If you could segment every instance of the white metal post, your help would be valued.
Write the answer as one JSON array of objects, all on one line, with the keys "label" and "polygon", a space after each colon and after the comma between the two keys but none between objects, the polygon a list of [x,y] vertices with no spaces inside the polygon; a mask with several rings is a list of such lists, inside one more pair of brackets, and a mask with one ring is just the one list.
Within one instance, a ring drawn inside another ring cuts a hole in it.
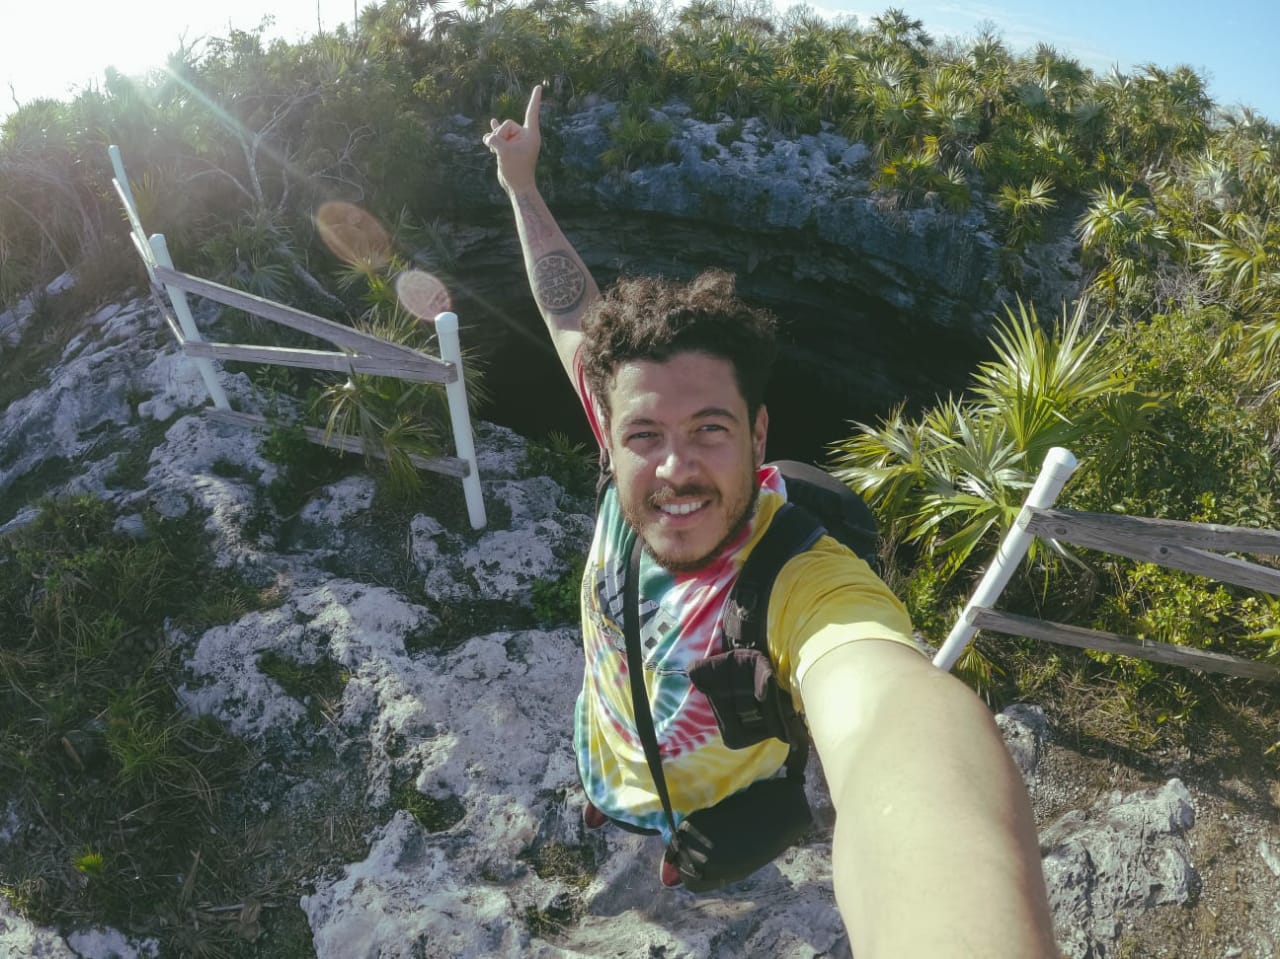
[{"label": "white metal post", "polygon": [[1031,508],[1044,509],[1052,504],[1078,465],[1076,457],[1066,449],[1054,446],[1047,454],[1039,476],[1028,495],[1013,527],[1005,536],[992,562],[941,648],[933,659],[933,664],[946,671],[950,670],[967,648],[977,630],[972,621],[975,610],[990,608],[996,601],[1029,548],[1034,537],[1026,530]]},{"label": "white metal post", "polygon": [[119,194],[131,228],[131,239],[147,271],[149,279],[153,285],[158,284],[154,271],[155,260],[153,252],[148,244],[146,234],[139,217],[134,199],[118,146],[113,144],[108,146],[108,153],[115,175],[113,182]]},{"label": "white metal post", "polygon": [[468,408],[458,330],[458,318],[454,312],[442,312],[435,317],[435,327],[439,343],[441,359],[453,365],[457,373],[457,379],[445,385],[457,457],[468,463],[469,471],[462,481],[472,529],[480,529],[486,526],[487,520],[482,495],[473,435]]},{"label": "white metal post", "polygon": [[[165,287],[184,336],[187,340],[199,342],[202,338],[196,325],[184,291],[167,285]],[[211,362],[204,358],[191,358],[196,365],[202,377],[216,408],[224,410],[230,409],[230,405],[218,379],[217,373]],[[163,234],[153,234],[150,238],[150,244],[157,263],[171,269],[175,269]]]},{"label": "white metal post", "polygon": [[116,144],[108,145],[108,151],[117,182],[129,208],[136,213],[136,205],[123,164],[121,152]]}]

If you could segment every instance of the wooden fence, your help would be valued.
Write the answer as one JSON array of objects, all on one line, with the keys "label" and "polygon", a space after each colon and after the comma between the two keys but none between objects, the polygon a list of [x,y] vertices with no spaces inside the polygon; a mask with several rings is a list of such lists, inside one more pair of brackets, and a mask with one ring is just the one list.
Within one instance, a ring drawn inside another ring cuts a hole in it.
[{"label": "wooden fence", "polygon": [[[1034,489],[1012,530],[934,662],[949,670],[979,629],[1083,648],[1115,653],[1152,661],[1270,682],[1280,682],[1280,667],[1214,652],[1045,621],[999,611],[991,608],[1033,537],[1070,544],[1186,572],[1254,590],[1280,595],[1280,570],[1225,554],[1280,555],[1280,531],[1053,509],[1042,503],[1033,503]],[[1048,500],[1052,500],[1077,464],[1068,453],[1069,463]]]},{"label": "wooden fence", "polygon": [[[442,384],[446,392],[456,455],[428,458],[415,455],[408,457],[416,467],[461,479],[471,524],[476,530],[487,525],[463,377],[457,318],[451,311],[438,314],[433,321],[442,356],[435,357],[282,304],[176,270],[163,234],[146,235],[140,220],[117,145],[108,148],[115,175],[114,184],[130,224],[131,238],[146,268],[156,303],[183,353],[196,363],[213,404],[210,415],[220,420],[251,428],[266,428],[271,425],[265,418],[232,410],[219,381],[215,359],[394,377],[415,382]],[[196,295],[330,342],[341,351],[305,349],[205,341],[198,330],[186,295]],[[317,428],[303,427],[308,440],[327,447],[381,457],[381,450],[367,450],[359,437],[337,437]]]}]

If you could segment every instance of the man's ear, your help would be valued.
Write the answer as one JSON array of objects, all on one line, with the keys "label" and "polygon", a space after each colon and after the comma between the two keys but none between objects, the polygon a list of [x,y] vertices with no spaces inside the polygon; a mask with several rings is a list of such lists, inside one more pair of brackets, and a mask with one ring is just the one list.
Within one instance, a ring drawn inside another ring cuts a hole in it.
[{"label": "man's ear", "polygon": [[752,435],[754,459],[754,465],[758,468],[764,464],[767,441],[768,416],[767,409],[763,403],[758,408],[753,425]]}]

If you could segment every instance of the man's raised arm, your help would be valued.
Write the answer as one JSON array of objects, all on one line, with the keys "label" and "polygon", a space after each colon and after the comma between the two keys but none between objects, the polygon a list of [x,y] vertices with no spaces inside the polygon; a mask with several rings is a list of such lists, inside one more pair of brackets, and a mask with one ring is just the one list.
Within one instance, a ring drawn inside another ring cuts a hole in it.
[{"label": "man's raised arm", "polygon": [[546,323],[556,350],[569,376],[573,379],[573,359],[581,339],[581,320],[586,311],[600,296],[597,285],[551,215],[536,186],[535,170],[541,140],[539,113],[542,91],[540,84],[532,90],[523,126],[512,120],[491,120],[491,132],[484,137],[484,144],[497,156],[499,181],[511,200],[532,293]]}]

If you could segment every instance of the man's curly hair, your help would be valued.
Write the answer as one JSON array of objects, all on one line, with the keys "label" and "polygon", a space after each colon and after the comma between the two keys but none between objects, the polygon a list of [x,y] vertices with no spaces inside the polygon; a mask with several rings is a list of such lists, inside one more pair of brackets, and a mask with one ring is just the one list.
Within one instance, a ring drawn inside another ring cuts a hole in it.
[{"label": "man's curly hair", "polygon": [[621,277],[584,318],[582,362],[589,387],[609,416],[608,396],[618,365],[635,360],[663,362],[682,352],[701,352],[728,360],[733,367],[736,383],[747,404],[750,423],[761,405],[776,352],[776,321],[769,312],[748,306],[736,296],[733,277],[725,271],[709,269],[685,284],[656,277]]}]

